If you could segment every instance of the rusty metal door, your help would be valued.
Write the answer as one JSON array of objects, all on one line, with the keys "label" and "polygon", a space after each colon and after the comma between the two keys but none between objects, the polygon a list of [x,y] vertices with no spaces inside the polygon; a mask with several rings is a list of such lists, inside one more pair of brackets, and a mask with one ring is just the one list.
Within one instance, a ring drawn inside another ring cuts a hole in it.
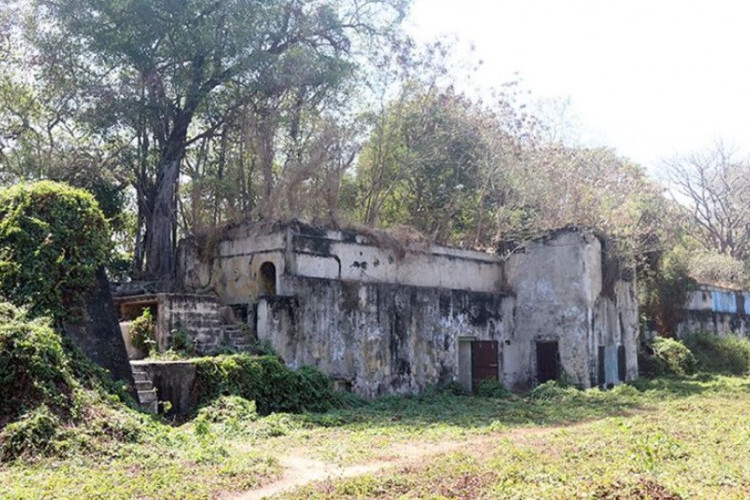
[{"label": "rusty metal door", "polygon": [[475,341],[472,342],[472,385],[474,390],[476,390],[478,382],[485,379],[498,380],[498,354],[499,350],[497,341]]}]

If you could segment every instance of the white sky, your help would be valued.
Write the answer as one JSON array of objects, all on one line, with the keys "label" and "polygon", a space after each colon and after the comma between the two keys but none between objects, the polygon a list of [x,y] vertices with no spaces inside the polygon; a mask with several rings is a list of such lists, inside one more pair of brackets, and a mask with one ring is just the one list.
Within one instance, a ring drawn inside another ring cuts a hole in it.
[{"label": "white sky", "polygon": [[581,140],[588,145],[605,145],[641,164],[655,175],[660,159],[709,147],[719,138],[747,153],[750,145],[750,2],[721,0],[414,0],[408,24],[416,39],[431,40],[450,33],[475,46],[476,56],[484,62],[476,78],[482,85],[494,86],[520,77],[525,87],[537,98],[570,98],[572,110],[581,126]]}]

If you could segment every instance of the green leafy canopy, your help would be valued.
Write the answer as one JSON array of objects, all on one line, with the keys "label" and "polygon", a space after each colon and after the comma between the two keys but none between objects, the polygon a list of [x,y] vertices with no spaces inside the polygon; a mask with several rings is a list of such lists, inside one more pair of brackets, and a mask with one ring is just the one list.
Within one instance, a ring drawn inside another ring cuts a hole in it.
[{"label": "green leafy canopy", "polygon": [[28,306],[30,315],[50,314],[55,320],[74,319],[82,303],[82,296],[93,284],[96,270],[106,262],[111,248],[109,225],[91,194],[64,184],[48,181],[35,183],[22,183],[0,191],[0,293],[15,304]]}]

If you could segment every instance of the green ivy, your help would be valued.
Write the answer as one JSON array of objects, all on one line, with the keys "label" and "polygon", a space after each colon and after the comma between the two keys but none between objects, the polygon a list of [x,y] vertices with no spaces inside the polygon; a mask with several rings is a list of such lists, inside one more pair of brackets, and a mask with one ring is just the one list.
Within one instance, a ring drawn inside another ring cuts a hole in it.
[{"label": "green ivy", "polygon": [[61,456],[69,451],[84,449],[90,452],[106,442],[132,442],[147,431],[141,419],[122,412],[122,400],[134,404],[121,387],[116,387],[104,370],[87,359],[68,339],[64,339],[51,327],[49,318],[29,319],[24,311],[6,302],[0,302],[0,463],[20,459],[35,459],[42,456]]},{"label": "green ivy", "polygon": [[108,224],[92,194],[51,180],[34,183],[23,183],[0,190],[0,293],[16,305],[27,305],[32,316],[51,315],[55,321],[79,319],[83,304],[83,295],[94,283],[96,270],[107,261],[111,246]]}]

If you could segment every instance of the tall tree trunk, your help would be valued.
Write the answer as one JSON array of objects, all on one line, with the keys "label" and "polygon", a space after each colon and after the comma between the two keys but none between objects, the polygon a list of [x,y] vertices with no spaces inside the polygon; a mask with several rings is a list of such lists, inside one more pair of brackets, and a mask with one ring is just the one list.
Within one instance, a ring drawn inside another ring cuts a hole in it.
[{"label": "tall tree trunk", "polygon": [[173,127],[164,146],[154,191],[153,209],[147,222],[146,263],[146,274],[150,279],[159,280],[168,280],[174,276],[174,263],[177,234],[177,185],[180,173],[181,163],[184,156],[187,144],[187,131],[192,119],[196,101],[191,101],[185,108],[174,116]]},{"label": "tall tree trunk", "polygon": [[173,237],[176,220],[176,189],[180,168],[180,159],[166,159],[161,167],[157,181],[153,212],[148,223],[146,254],[146,268],[147,274],[151,279],[162,280],[172,277],[174,262],[175,243]]}]

